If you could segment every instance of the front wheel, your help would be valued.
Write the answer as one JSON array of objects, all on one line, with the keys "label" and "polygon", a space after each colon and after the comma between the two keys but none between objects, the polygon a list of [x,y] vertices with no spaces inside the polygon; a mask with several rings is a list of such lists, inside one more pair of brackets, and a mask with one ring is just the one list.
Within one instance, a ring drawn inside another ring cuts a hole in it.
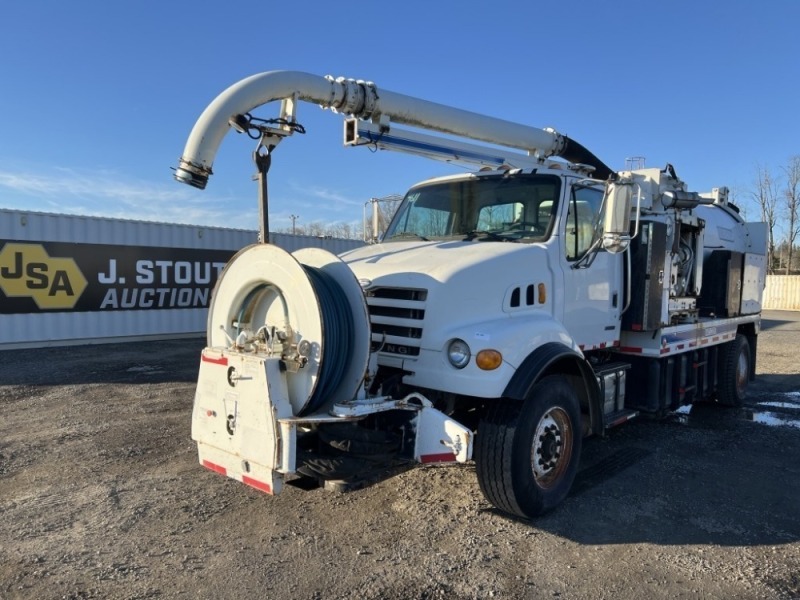
[{"label": "front wheel", "polygon": [[479,424],[475,456],[479,485],[486,499],[499,509],[514,515],[529,518],[538,516],[552,509],[566,497],[575,478],[581,449],[580,408],[576,393],[569,380],[564,375],[547,376],[534,386],[524,403],[501,400],[495,401]]}]

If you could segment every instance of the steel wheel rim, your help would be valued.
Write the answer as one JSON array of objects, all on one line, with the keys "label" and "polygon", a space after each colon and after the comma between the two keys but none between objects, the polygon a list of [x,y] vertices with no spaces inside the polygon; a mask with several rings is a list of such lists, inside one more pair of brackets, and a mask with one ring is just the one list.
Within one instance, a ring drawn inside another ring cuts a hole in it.
[{"label": "steel wheel rim", "polygon": [[570,464],[574,433],[569,416],[565,410],[559,407],[553,407],[544,414],[537,425],[531,449],[531,467],[535,481],[542,488],[549,488],[556,484],[565,472]]},{"label": "steel wheel rim", "polygon": [[739,354],[737,361],[736,371],[735,375],[736,379],[736,392],[741,399],[744,395],[747,384],[749,367],[747,354],[743,349]]}]

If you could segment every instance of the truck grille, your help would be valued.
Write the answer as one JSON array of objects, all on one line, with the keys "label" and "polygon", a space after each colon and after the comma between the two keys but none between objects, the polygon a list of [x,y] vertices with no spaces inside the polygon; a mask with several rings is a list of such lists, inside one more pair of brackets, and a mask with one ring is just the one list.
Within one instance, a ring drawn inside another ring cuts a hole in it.
[{"label": "truck grille", "polygon": [[419,289],[381,287],[367,290],[366,296],[372,332],[371,350],[399,356],[419,356],[427,296],[427,290]]}]

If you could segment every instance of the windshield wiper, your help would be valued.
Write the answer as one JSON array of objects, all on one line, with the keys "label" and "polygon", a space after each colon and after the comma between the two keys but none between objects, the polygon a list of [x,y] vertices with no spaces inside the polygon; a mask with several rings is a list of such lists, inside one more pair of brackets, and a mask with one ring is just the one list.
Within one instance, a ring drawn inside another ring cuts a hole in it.
[{"label": "windshield wiper", "polygon": [[516,230],[514,232],[514,239],[533,238],[544,238],[545,234],[540,231]]},{"label": "windshield wiper", "polygon": [[492,231],[482,230],[473,230],[466,233],[465,241],[471,241],[475,239],[480,236],[484,236],[490,239],[497,241],[507,241],[507,238],[498,234],[498,233]]},{"label": "windshield wiper", "polygon": [[403,232],[399,232],[391,235],[389,239],[408,237],[413,237],[423,241],[430,241],[429,239],[415,232],[411,231],[405,231]]}]

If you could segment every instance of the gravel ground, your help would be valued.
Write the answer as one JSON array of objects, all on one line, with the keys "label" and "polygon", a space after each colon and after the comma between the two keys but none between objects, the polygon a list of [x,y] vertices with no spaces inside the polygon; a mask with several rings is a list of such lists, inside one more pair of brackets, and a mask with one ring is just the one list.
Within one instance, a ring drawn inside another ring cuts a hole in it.
[{"label": "gravel ground", "polygon": [[346,494],[290,488],[272,498],[199,467],[189,430],[193,394],[202,340],[0,352],[0,598],[341,598],[345,599],[394,598],[800,598],[800,378],[795,344],[800,340],[800,313],[767,312],[759,342],[759,374],[744,410],[699,405],[658,422],[639,420],[612,431],[607,438],[587,440],[574,492],[559,509],[533,522],[515,521],[495,512],[481,497],[472,465],[419,468],[367,489]]}]

